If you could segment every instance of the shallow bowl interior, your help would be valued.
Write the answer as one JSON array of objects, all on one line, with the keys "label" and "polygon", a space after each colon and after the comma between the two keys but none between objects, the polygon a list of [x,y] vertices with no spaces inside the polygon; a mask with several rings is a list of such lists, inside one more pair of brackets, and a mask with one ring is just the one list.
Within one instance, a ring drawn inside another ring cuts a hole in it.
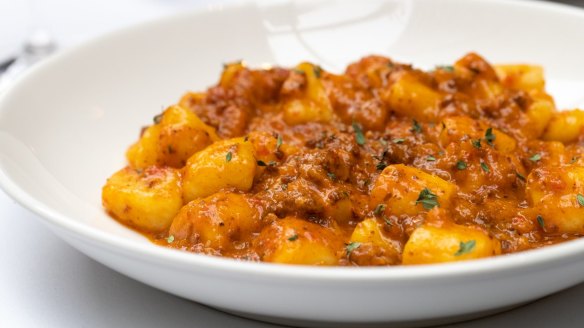
[{"label": "shallow bowl interior", "polygon": [[[107,177],[124,165],[124,151],[138,136],[141,127],[151,123],[152,117],[174,102],[187,90],[202,90],[217,81],[223,63],[243,59],[251,66],[259,67],[269,64],[291,66],[303,60],[318,62],[326,69],[340,73],[347,64],[371,53],[381,54],[425,69],[451,62],[470,51],[476,51],[492,62],[522,62],[542,64],[546,69],[548,87],[562,109],[584,105],[584,42],[584,12],[569,7],[529,1],[398,0],[392,1],[287,1],[244,3],[227,6],[216,6],[136,26],[100,38],[59,54],[31,71],[0,99],[0,182],[7,193],[37,214],[66,241],[108,266],[148,284],[200,302],[247,315],[258,315],[278,321],[295,319],[306,324],[329,322],[359,323],[408,322],[453,318],[509,306],[542,296],[582,281],[584,240],[506,257],[448,265],[374,269],[315,268],[246,263],[179,252],[154,246],[142,236],[118,224],[103,212],[100,199],[101,188]],[[343,301],[348,298],[361,299],[358,303]],[[484,297],[470,297],[471,293],[480,293]],[[528,283],[538,285],[528,290]]]}]

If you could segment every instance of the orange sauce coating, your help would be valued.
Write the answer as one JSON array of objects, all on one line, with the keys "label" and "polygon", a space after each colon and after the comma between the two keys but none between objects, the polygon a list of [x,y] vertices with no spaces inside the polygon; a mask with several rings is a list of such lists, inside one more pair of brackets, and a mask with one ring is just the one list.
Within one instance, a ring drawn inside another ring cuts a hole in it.
[{"label": "orange sauce coating", "polygon": [[[189,251],[252,261],[331,265],[391,265],[424,263],[423,256],[435,256],[436,262],[444,262],[482,251],[488,256],[518,252],[573,239],[584,234],[584,225],[573,221],[566,223],[571,215],[584,217],[579,200],[584,177],[579,176],[584,133],[566,143],[546,136],[548,120],[556,114],[552,99],[538,83],[528,83],[510,69],[500,72],[478,55],[468,54],[453,65],[425,72],[380,56],[368,56],[348,66],[343,74],[329,73],[315,65],[302,64],[295,68],[250,69],[239,63],[227,65],[218,84],[201,93],[186,93],[178,104],[192,112],[221,139],[241,138],[240,143],[224,152],[225,161],[237,163],[244,143],[251,143],[256,163],[250,188],[231,185],[209,195],[186,199],[167,229],[153,231],[124,219],[122,214],[112,213],[110,204],[104,201],[106,209],[121,221],[145,233],[157,244]],[[172,167],[184,180],[192,157],[174,158],[170,144],[167,155],[172,159],[158,163],[157,167]],[[433,233],[442,244],[424,239],[423,232]],[[443,247],[439,255],[432,249],[423,255],[425,247]],[[420,241],[408,243],[417,229]]]}]

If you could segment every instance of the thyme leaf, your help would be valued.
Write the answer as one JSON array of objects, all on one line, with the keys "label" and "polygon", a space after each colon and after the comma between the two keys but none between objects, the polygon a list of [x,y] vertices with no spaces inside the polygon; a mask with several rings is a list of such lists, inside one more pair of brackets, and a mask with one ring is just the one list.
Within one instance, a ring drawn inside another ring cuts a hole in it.
[{"label": "thyme leaf", "polygon": [[366,140],[361,127],[357,122],[353,122],[352,125],[353,128],[355,133],[355,139],[358,145],[362,146],[365,144]]},{"label": "thyme leaf", "polygon": [[430,191],[428,188],[424,188],[419,194],[418,198],[415,203],[416,205],[418,204],[422,204],[425,209],[429,210],[437,206],[440,207],[440,205],[438,201],[438,196]]},{"label": "thyme leaf", "polygon": [[472,252],[476,244],[476,241],[474,240],[470,240],[466,242],[460,242],[458,251],[453,255],[455,256],[460,256]]}]

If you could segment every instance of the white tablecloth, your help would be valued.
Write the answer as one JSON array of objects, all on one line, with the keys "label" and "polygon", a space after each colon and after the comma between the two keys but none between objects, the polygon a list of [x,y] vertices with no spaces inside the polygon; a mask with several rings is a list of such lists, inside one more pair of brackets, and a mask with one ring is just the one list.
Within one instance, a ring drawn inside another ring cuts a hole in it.
[{"label": "white tablecloth", "polygon": [[[75,250],[53,235],[39,219],[16,204],[0,191],[0,225],[3,236],[0,240],[0,327],[226,327],[276,327],[271,325],[239,318],[178,298],[132,280],[97,263]],[[166,0],[85,0],[81,1],[59,0],[30,0],[26,1],[0,0],[0,60],[14,52],[26,34],[31,15],[36,2],[37,21],[49,28],[58,39],[60,46],[66,47],[110,30],[148,19],[163,16],[195,7],[213,5],[208,1]],[[451,327],[584,327],[584,312],[581,305],[584,298],[584,283],[565,291],[505,313],[482,319],[455,325]]]}]

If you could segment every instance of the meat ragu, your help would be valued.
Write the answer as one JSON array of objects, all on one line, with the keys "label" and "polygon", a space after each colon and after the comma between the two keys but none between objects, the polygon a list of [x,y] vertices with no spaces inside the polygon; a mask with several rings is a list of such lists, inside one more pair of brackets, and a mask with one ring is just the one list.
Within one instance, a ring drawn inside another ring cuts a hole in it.
[{"label": "meat ragu", "polygon": [[114,218],[151,238],[156,244],[181,250],[245,260],[295,264],[359,266],[438,263],[481,258],[524,251],[576,238],[584,234],[584,112],[577,110],[557,112],[552,97],[545,92],[542,67],[530,65],[493,66],[472,52],[451,65],[425,72],[380,56],[370,56],[348,66],[344,74],[336,75],[308,62],[293,68],[250,69],[241,63],[226,64],[218,84],[203,92],[190,92],[160,114],[127,151],[128,166],[113,175],[103,188],[103,206]]}]

